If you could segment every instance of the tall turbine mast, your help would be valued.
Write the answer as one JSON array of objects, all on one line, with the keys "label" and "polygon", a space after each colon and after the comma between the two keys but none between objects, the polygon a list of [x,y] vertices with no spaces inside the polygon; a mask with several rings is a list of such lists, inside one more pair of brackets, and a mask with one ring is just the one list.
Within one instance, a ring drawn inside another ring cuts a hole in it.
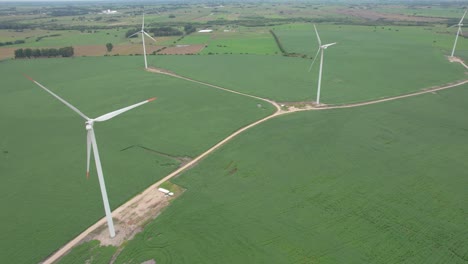
[{"label": "tall turbine mast", "polygon": [[314,27],[317,38],[318,43],[319,47],[313,61],[312,62],[309,68],[309,72],[310,72],[315,61],[320,51],[320,54],[321,52],[320,59],[319,75],[318,82],[318,86],[317,93],[316,104],[319,105],[320,103],[321,80],[322,76],[323,60],[324,54],[324,50],[333,45],[337,44],[336,42],[322,45],[321,40],[320,38],[317,30],[315,25],[314,23]]},{"label": "tall turbine mast", "polygon": [[30,80],[37,85],[70,108],[86,120],[85,125],[87,132],[87,177],[89,177],[89,169],[91,153],[91,149],[93,150],[98,178],[99,182],[106,216],[109,232],[111,238],[115,237],[115,231],[111,212],[106,189],[105,184],[102,168],[95,135],[93,126],[95,122],[103,122],[132,109],[139,106],[152,101],[157,98],[152,98],[144,101],[121,109],[108,113],[96,118],[92,119],[83,114],[82,112],[72,105],[30,77],[25,76]]},{"label": "tall turbine mast", "polygon": [[144,59],[145,69],[147,69],[148,68],[147,63],[147,58],[145,42],[145,35],[150,38],[154,41],[156,42],[157,41],[146,32],[144,30],[144,14],[143,12],[142,25],[141,30],[129,36],[129,38],[138,34],[139,33],[141,33],[142,37],[142,42],[144,55]]},{"label": "tall turbine mast", "polygon": [[465,10],[465,11],[460,21],[456,26],[458,26],[458,30],[457,31],[455,40],[451,55],[452,58],[454,55],[455,49],[456,47],[459,34],[462,33],[463,35],[461,28],[463,25],[463,20],[468,10]]}]

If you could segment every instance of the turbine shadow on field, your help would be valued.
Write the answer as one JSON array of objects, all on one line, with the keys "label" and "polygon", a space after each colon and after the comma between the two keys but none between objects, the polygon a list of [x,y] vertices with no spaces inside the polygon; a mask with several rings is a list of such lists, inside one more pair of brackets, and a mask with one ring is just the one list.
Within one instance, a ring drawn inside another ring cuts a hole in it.
[{"label": "turbine shadow on field", "polygon": [[[120,150],[121,151],[125,151],[133,148],[137,148],[142,149],[150,153],[176,160],[180,162],[179,167],[180,167],[191,161],[193,158],[186,156],[181,156],[183,157],[177,156],[155,150],[144,146],[138,145],[132,145]],[[175,165],[173,164],[167,164],[168,165]],[[165,164],[161,164],[164,166]]]}]

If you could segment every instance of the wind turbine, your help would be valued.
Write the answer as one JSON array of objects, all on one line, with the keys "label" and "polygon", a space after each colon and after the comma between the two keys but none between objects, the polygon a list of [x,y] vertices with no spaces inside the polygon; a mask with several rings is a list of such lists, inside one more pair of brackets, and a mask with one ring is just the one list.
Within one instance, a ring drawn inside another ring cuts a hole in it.
[{"label": "wind turbine", "polygon": [[457,25],[453,25],[455,26],[458,26],[458,28],[454,44],[451,55],[452,58],[454,55],[454,53],[456,46],[459,34],[462,33],[463,35],[461,28],[463,25],[462,23],[465,16],[468,10],[465,10],[465,11],[460,21]]},{"label": "wind turbine", "polygon": [[142,37],[142,39],[144,55],[145,69],[149,68],[147,66],[146,48],[145,45],[145,35],[150,38],[154,41],[156,42],[157,41],[146,32],[144,30],[144,14],[143,12],[143,17],[141,30],[133,34],[128,37],[129,38],[138,34],[139,33],[141,33]]},{"label": "wind turbine", "polygon": [[108,120],[114,117],[132,109],[139,106],[152,101],[157,98],[151,98],[142,102],[105,114],[96,118],[92,119],[85,115],[75,107],[58,96],[35,80],[30,77],[25,75],[26,77],[40,87],[60,101],[70,108],[86,120],[85,125],[87,132],[87,177],[89,177],[89,169],[91,153],[91,149],[93,150],[98,177],[105,211],[107,221],[110,235],[112,239],[115,235],[115,231],[106,190],[102,168],[97,146],[96,140],[93,127],[94,122],[100,122]]},{"label": "wind turbine", "polygon": [[319,47],[313,61],[310,66],[309,68],[309,72],[310,72],[319,52],[321,52],[320,66],[319,73],[318,86],[316,103],[317,103],[318,106],[320,103],[320,96],[321,82],[322,72],[323,62],[324,50],[333,45],[337,44],[337,42],[333,43],[326,44],[322,45],[321,42],[318,32],[314,23],[315,34],[316,33],[319,46]]}]

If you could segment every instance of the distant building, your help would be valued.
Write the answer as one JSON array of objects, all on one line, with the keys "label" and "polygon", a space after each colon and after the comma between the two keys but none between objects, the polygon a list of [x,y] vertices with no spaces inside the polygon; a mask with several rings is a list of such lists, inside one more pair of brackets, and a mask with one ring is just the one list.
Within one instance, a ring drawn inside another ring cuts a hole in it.
[{"label": "distant building", "polygon": [[203,29],[205,30],[201,30],[197,31],[200,33],[209,33],[213,31],[214,30],[208,29]]},{"label": "distant building", "polygon": [[118,12],[116,10],[112,10],[108,9],[101,12],[104,14],[114,14]]}]

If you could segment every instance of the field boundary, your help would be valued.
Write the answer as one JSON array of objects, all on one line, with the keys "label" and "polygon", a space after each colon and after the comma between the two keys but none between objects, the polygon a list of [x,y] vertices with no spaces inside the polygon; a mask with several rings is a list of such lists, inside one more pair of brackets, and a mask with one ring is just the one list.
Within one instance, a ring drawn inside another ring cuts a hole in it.
[{"label": "field boundary", "polygon": [[[424,94],[452,88],[468,83],[468,79],[444,85],[426,89],[411,93],[395,96],[372,100],[364,102],[339,105],[309,106],[300,109],[296,108],[291,110],[283,110],[279,104],[272,100],[232,90],[215,85],[199,81],[170,72],[166,70],[153,68],[148,68],[147,71],[160,74],[168,75],[177,78],[204,85],[232,93],[264,101],[269,103],[276,107],[276,111],[272,114],[243,127],[229,135],[195,158],[156,182],[137,195],[132,198],[117,208],[112,213],[113,218],[126,209],[142,201],[157,190],[160,185],[194,166],[201,160],[243,132],[270,119],[283,115],[297,112],[319,110],[326,110],[358,107],[363,106],[397,100]],[[101,226],[106,225],[106,220],[104,216],[98,221],[66,244],[61,248],[52,254],[41,263],[46,264],[54,263],[62,257],[82,241],[90,234]],[[457,61],[465,66],[463,62]]]}]

